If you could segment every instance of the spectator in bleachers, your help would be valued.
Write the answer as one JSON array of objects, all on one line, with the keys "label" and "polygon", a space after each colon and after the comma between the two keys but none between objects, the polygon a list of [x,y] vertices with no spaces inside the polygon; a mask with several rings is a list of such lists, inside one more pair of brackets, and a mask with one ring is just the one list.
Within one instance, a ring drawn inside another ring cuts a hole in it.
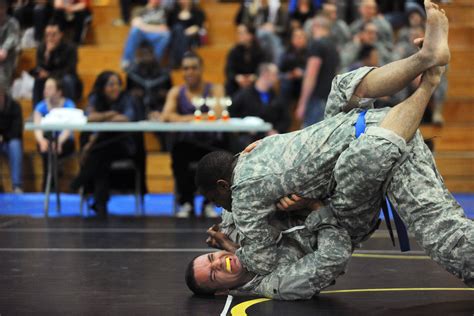
[{"label": "spectator in bleachers", "polygon": [[22,111],[20,105],[13,100],[7,93],[8,89],[5,81],[0,81],[0,154],[7,155],[9,160],[10,171],[13,193],[22,193],[22,159],[23,155],[22,140],[23,126]]},{"label": "spectator in bleachers", "polygon": [[377,67],[380,65],[379,61],[379,57],[377,48],[375,46],[368,44],[364,44],[360,49],[357,56],[356,62],[350,65],[348,69],[350,71],[363,67],[367,66],[368,67]]},{"label": "spectator in bleachers", "polygon": [[255,30],[253,27],[242,24],[237,27],[237,43],[228,54],[225,68],[226,80],[225,89],[227,95],[232,96],[240,89],[248,87],[254,82],[256,78],[255,74],[259,64],[265,61],[265,56],[256,39],[255,34]]},{"label": "spectator in bleachers", "polygon": [[131,16],[132,6],[133,4],[137,5],[142,6],[146,5],[147,1],[148,0],[120,0],[119,3],[120,4],[121,18],[113,21],[113,25],[118,26],[122,26],[128,24],[129,24]]},{"label": "spectator in bleachers", "polygon": [[[110,166],[113,161],[125,159],[135,159],[144,180],[144,152],[143,143],[138,141],[134,134],[127,133],[93,133],[87,138],[82,150],[81,168],[79,174],[71,184],[71,190],[76,191],[81,187],[87,187],[92,183],[94,198],[94,204],[92,207],[100,218],[104,220],[107,216],[107,204],[109,197],[109,184]],[[122,83],[119,75],[111,71],[103,71],[97,78],[88,99],[87,113],[89,122],[124,122],[137,121],[141,119],[139,108],[134,98],[122,89]]]},{"label": "spectator in bleachers", "polygon": [[350,28],[352,36],[355,36],[362,31],[362,30],[367,23],[373,23],[377,30],[377,36],[379,41],[390,51],[393,47],[393,31],[390,23],[386,20],[384,16],[378,13],[378,9],[377,4],[375,0],[361,0],[359,7],[360,18],[351,23]]},{"label": "spectator in bleachers", "polygon": [[82,41],[85,35],[83,34],[87,20],[90,17],[91,13],[88,6],[90,1],[86,0],[54,0],[54,8],[53,19],[57,20],[62,27],[63,31],[67,27],[72,27],[73,31],[73,42],[79,45]]},{"label": "spectator in bleachers", "polygon": [[154,55],[153,48],[148,42],[143,42],[136,51],[135,60],[127,70],[127,91],[138,100],[142,101],[144,108],[144,112],[149,119],[154,120],[159,120],[162,111],[165,103],[167,93],[172,86],[171,78],[168,71],[160,66],[159,62]]},{"label": "spectator in bleachers", "polygon": [[[205,155],[215,150],[225,148],[225,144],[221,133],[178,133],[171,150],[172,166],[179,209],[175,216],[182,218],[186,218],[194,214],[194,197],[197,189],[194,182],[195,166],[200,159]],[[166,122],[190,122],[194,120],[195,105],[193,103],[193,98],[205,98],[212,97],[219,98],[223,96],[223,89],[221,85],[203,81],[203,62],[200,56],[192,52],[187,52],[184,56],[182,62],[182,69],[185,83],[183,85],[175,86],[169,91],[161,119]],[[214,205],[205,199],[202,208],[202,214],[207,217],[216,217],[217,215],[214,209]],[[205,106],[200,109],[205,116],[209,108]],[[215,109],[218,118],[220,112],[219,109]]]},{"label": "spectator in bleachers", "polygon": [[312,0],[296,0],[294,4],[290,3],[289,10],[290,29],[303,28],[307,20],[309,20],[315,15],[316,11],[315,7]]},{"label": "spectator in bleachers", "polygon": [[181,65],[181,60],[185,52],[194,48],[200,46],[200,32],[204,29],[204,25],[206,18],[204,11],[196,4],[193,3],[192,0],[178,0],[173,9],[169,12],[168,21],[169,28],[171,29],[170,58],[170,62],[173,68],[179,68]]},{"label": "spectator in bleachers", "polygon": [[250,6],[243,4],[237,15],[236,20],[236,25],[244,24],[253,26],[256,30],[257,39],[266,55],[266,60],[276,63],[278,62],[283,52],[282,40],[286,37],[288,26],[288,17],[287,13],[281,5],[279,0],[255,0],[253,6],[257,8],[256,12],[254,14],[252,5]]},{"label": "spectator in bleachers", "polygon": [[394,58],[393,52],[386,47],[382,42],[378,40],[378,36],[377,27],[374,23],[366,23],[361,31],[354,37],[352,41],[345,45],[341,53],[341,65],[342,69],[348,69],[346,68],[357,61],[357,56],[363,45],[369,45],[373,46],[377,49],[378,53],[379,61],[379,65],[384,65],[390,63]]},{"label": "spectator in bleachers", "polygon": [[235,18],[234,23],[237,25],[244,24],[253,26],[255,22],[256,17],[259,7],[260,9],[260,5],[259,1],[253,0],[242,0],[241,3],[239,10],[236,15]]},{"label": "spectator in bleachers", "polygon": [[338,17],[338,10],[336,5],[332,3],[324,3],[322,9],[322,14],[330,20],[331,24],[331,37],[333,38],[337,48],[340,53],[345,44],[351,41],[351,33],[349,27],[346,22]]},{"label": "spectator in bleachers", "polygon": [[414,2],[408,2],[406,5],[406,12],[408,21],[408,25],[402,28],[398,31],[398,35],[396,45],[399,46],[399,44],[413,46],[411,39],[410,41],[411,35],[411,30],[415,28],[419,28],[420,27],[424,29],[425,22],[426,18],[426,14],[423,7]]},{"label": "spectator in bleachers", "polygon": [[[62,83],[58,80],[54,78],[50,78],[45,82],[44,95],[44,100],[38,103],[35,107],[33,119],[35,124],[40,124],[43,117],[45,117],[52,109],[59,108],[75,108],[75,105],[73,101],[64,97]],[[48,149],[50,145],[52,135],[50,132],[45,133],[41,130],[35,130],[34,133],[38,149],[41,154],[43,163],[43,177],[42,188],[45,189],[46,185],[46,179],[48,167]],[[56,147],[51,149],[57,152],[59,159],[71,155],[74,151],[74,134],[69,130],[63,130],[57,136],[57,143]]]},{"label": "spectator in bleachers", "polygon": [[47,24],[53,13],[52,0],[16,0],[13,5],[13,15],[18,21],[20,23],[21,29],[26,29],[32,26],[34,27],[34,39],[39,43],[43,38],[45,28]]},{"label": "spectator in bleachers", "polygon": [[296,111],[296,118],[303,121],[305,127],[323,120],[326,102],[331,88],[331,83],[336,73],[339,63],[339,55],[330,35],[331,22],[326,17],[319,15],[313,19],[313,40],[308,50],[308,58],[303,81],[301,92]]},{"label": "spectator in bleachers", "polygon": [[126,42],[122,59],[122,68],[126,69],[133,60],[136,48],[144,41],[148,41],[153,45],[155,56],[161,61],[170,40],[170,32],[167,23],[167,13],[161,4],[161,0],[148,0],[146,7],[141,10],[137,17],[132,20],[132,26]]},{"label": "spectator in bleachers", "polygon": [[10,86],[16,63],[16,59],[20,40],[20,28],[18,23],[15,18],[10,17],[7,13],[8,8],[8,4],[7,0],[0,0],[0,83]]},{"label": "spectator in bleachers", "polygon": [[237,137],[232,137],[232,151],[238,152],[242,150],[249,144],[260,138],[280,133],[284,133],[288,131],[291,119],[288,106],[285,99],[280,96],[275,89],[278,82],[278,68],[275,64],[267,63],[263,63],[258,68],[258,75],[257,79],[253,85],[240,91],[235,95],[233,103],[229,109],[232,117],[242,117],[253,116],[262,118],[263,120],[272,124],[273,129],[265,134],[261,133],[255,134],[241,134]]},{"label": "spectator in bleachers", "polygon": [[303,29],[299,28],[292,31],[291,42],[287,50],[283,55],[280,64],[281,77],[280,84],[280,89],[282,97],[289,102],[297,100],[301,91],[301,86],[307,59],[307,39],[306,34]]},{"label": "spectator in bleachers", "polygon": [[[136,51],[136,56],[134,61],[131,66],[127,69],[127,91],[139,101],[144,109],[144,114],[149,120],[156,121],[160,120],[161,115],[165,102],[167,93],[172,88],[172,81],[168,70],[161,67],[159,62],[154,55],[153,48],[148,42],[143,42]],[[161,143],[161,149],[165,151],[169,150],[168,145],[167,133],[156,133]]]},{"label": "spectator in bleachers", "polygon": [[63,87],[63,92],[65,97],[74,100],[78,99],[81,95],[82,85],[76,71],[78,61],[77,48],[63,38],[63,32],[59,24],[53,21],[49,23],[45,30],[45,36],[44,40],[37,49],[36,54],[36,66],[33,70],[32,73],[35,78],[33,93],[33,104],[36,104],[42,100],[45,82],[50,76],[61,80]]}]

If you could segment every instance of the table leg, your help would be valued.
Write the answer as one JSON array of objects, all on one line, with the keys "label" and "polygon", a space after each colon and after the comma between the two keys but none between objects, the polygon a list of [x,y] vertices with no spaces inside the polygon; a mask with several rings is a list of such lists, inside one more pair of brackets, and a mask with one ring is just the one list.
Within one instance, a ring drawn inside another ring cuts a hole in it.
[{"label": "table leg", "polygon": [[[61,210],[60,195],[59,185],[58,168],[58,155],[56,150],[54,151],[53,152],[53,168],[55,185],[56,201],[56,209],[59,214]],[[53,144],[56,146],[58,142],[57,137],[53,137]]]},{"label": "table leg", "polygon": [[52,176],[53,160],[52,155],[53,157],[53,149],[51,141],[48,146],[48,157],[46,185],[45,188],[44,214],[46,218],[47,218],[49,214],[49,200],[51,189]]}]

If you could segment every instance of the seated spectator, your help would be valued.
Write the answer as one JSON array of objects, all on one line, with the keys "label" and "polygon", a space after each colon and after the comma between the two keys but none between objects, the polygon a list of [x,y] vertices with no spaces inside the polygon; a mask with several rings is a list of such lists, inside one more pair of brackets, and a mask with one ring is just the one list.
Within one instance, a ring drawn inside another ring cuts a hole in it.
[{"label": "seated spectator", "polygon": [[349,66],[349,71],[351,71],[365,66],[370,67],[377,67],[380,65],[379,62],[379,58],[377,49],[373,45],[365,44],[364,44],[358,53],[356,62]]},{"label": "seated spectator", "polygon": [[20,28],[18,23],[15,18],[10,17],[7,13],[8,7],[8,0],[0,0],[0,82],[8,87],[11,83],[14,70],[15,70],[16,60],[20,39]]},{"label": "seated spectator", "polygon": [[406,9],[407,15],[408,25],[403,27],[398,31],[398,35],[396,45],[399,46],[399,44],[404,43],[403,46],[407,44],[412,45],[410,42],[410,30],[414,28],[424,28],[425,23],[426,19],[426,14],[423,7],[414,2],[408,2],[406,5]]},{"label": "seated spectator", "polygon": [[263,0],[257,14],[255,26],[257,30],[257,37],[263,49],[267,54],[266,59],[274,63],[278,63],[283,52],[283,42],[287,39],[288,23],[288,14],[280,3],[280,0]]},{"label": "seated spectator", "polygon": [[237,27],[237,43],[228,54],[225,69],[226,78],[225,89],[227,95],[232,96],[240,89],[248,87],[254,82],[256,78],[255,73],[259,64],[265,61],[265,56],[255,37],[255,28],[242,24]]},{"label": "seated spectator", "polygon": [[313,39],[308,50],[308,58],[302,85],[301,93],[295,113],[296,118],[303,121],[303,126],[308,126],[323,120],[327,100],[331,87],[332,80],[336,74],[339,63],[339,56],[335,44],[330,36],[330,31],[331,23],[326,17],[319,15],[313,19]]},{"label": "seated spectator", "polygon": [[334,40],[337,48],[340,53],[342,49],[348,42],[352,41],[351,40],[351,33],[349,27],[344,20],[338,18],[338,13],[336,5],[328,2],[323,4],[322,14],[331,21],[331,36]]},{"label": "seated spectator", "polygon": [[[172,169],[174,175],[177,199],[180,206],[176,216],[182,218],[186,218],[194,214],[194,196],[197,189],[193,180],[195,172],[194,166],[205,155],[215,150],[225,148],[225,144],[220,133],[179,133],[176,138],[171,150],[172,164]],[[192,101],[195,98],[206,98],[210,97],[221,98],[223,95],[223,88],[219,85],[203,81],[203,62],[200,56],[191,52],[189,52],[184,55],[182,62],[182,69],[185,84],[179,86],[175,86],[169,91],[164,109],[161,118],[165,122],[190,122],[194,120],[194,116],[195,106]],[[216,217],[217,215],[214,209],[214,205],[205,199],[202,208],[202,214],[207,217]],[[208,112],[209,108],[204,105],[201,109],[204,116]],[[215,109],[217,117],[219,115],[219,109]]]},{"label": "seated spectator", "polygon": [[23,155],[22,140],[23,126],[22,111],[20,105],[13,100],[7,93],[7,87],[5,83],[0,81],[0,154],[8,155],[13,193],[22,193],[22,159]]},{"label": "seated spectator", "polygon": [[82,42],[85,23],[87,18],[91,15],[91,13],[88,7],[88,0],[54,0],[54,10],[53,19],[57,20],[64,30],[67,27],[73,27],[73,35],[72,39],[74,43],[78,45]]},{"label": "seated spectator", "polygon": [[159,63],[154,54],[152,46],[147,42],[143,42],[136,51],[135,60],[127,70],[127,91],[138,100],[142,100],[145,115],[151,120],[159,120],[162,111],[165,103],[167,93],[172,86],[171,79],[169,72],[161,68]]},{"label": "seated spectator", "polygon": [[288,18],[287,13],[281,5],[279,0],[257,0],[254,5],[257,9],[256,13],[251,12],[251,6],[244,6],[239,12],[236,18],[236,24],[247,24],[253,26],[257,31],[257,37],[260,45],[265,53],[267,61],[278,62],[283,52],[282,40],[286,37]]},{"label": "seated spectator", "polygon": [[392,50],[388,50],[382,42],[378,40],[378,34],[376,25],[373,23],[366,23],[360,33],[353,37],[353,41],[346,44],[341,53],[341,66],[344,70],[352,64],[356,62],[357,56],[363,45],[370,45],[376,48],[378,53],[380,66],[387,64],[394,60],[394,56]]},{"label": "seated spectator", "polygon": [[253,0],[242,0],[239,9],[236,16],[235,17],[234,22],[237,26],[241,24],[249,25],[253,26],[255,22],[255,18],[257,13],[260,6],[260,5],[259,1]]},{"label": "seated spectator", "polygon": [[113,25],[118,26],[122,26],[128,24],[129,24],[132,10],[132,5],[146,6],[147,0],[120,0],[119,3],[120,6],[121,18],[113,21]]},{"label": "seated spectator", "polygon": [[301,85],[306,65],[307,55],[307,39],[304,30],[300,28],[292,30],[292,34],[290,46],[283,56],[280,65],[281,74],[280,89],[282,97],[288,101],[293,101],[298,99],[301,91]]},{"label": "seated spectator", "polygon": [[195,4],[190,0],[178,0],[173,9],[169,14],[168,24],[171,30],[170,59],[171,66],[178,69],[181,65],[181,60],[185,52],[194,48],[200,46],[200,33],[203,29],[205,20],[206,18],[203,10],[201,10],[197,4]]},{"label": "seated spectator", "polygon": [[[113,161],[129,158],[136,159],[138,167],[141,171],[144,181],[144,152],[143,143],[138,142],[136,137],[129,133],[109,133],[95,133],[90,135],[82,149],[83,153],[79,175],[71,182],[71,190],[76,191],[81,187],[87,187],[92,183],[94,198],[94,204],[92,207],[100,218],[104,220],[107,216],[107,204],[109,197],[109,182],[110,166]],[[139,111],[134,98],[122,90],[122,83],[118,74],[111,71],[103,71],[97,78],[88,99],[87,113],[89,122],[123,122],[136,121],[141,119]]]},{"label": "seated spectator", "polygon": [[361,32],[361,31],[367,23],[373,23],[377,31],[377,36],[382,45],[384,45],[387,50],[391,50],[393,47],[393,31],[391,26],[389,22],[385,19],[383,15],[379,14],[377,4],[375,0],[361,0],[359,7],[360,18],[351,23],[350,28],[352,36],[354,36]]},{"label": "seated spectator", "polygon": [[275,64],[267,63],[262,63],[258,69],[258,77],[254,84],[250,87],[243,89],[236,93],[232,106],[229,108],[231,117],[241,117],[254,116],[262,118],[263,120],[272,124],[273,129],[265,134],[260,133],[256,135],[242,134],[236,138],[232,136],[232,151],[236,152],[240,152],[249,144],[260,138],[271,135],[287,132],[291,121],[288,106],[284,99],[277,93],[275,89],[278,83],[278,68]]},{"label": "seated spectator", "polygon": [[295,7],[289,7],[289,12],[290,28],[292,29],[303,28],[307,20],[311,19],[315,15],[316,11],[315,7],[312,0],[297,0],[289,4]]},{"label": "seated spectator", "polygon": [[166,12],[161,5],[161,0],[148,0],[146,7],[141,10],[137,17],[132,20],[132,26],[126,42],[122,59],[122,68],[126,69],[133,60],[136,48],[144,41],[150,42],[154,48],[154,52],[157,59],[160,60],[164,54],[170,39],[170,33],[167,24],[167,17]]},{"label": "seated spectator", "polygon": [[[158,61],[154,55],[153,48],[148,42],[143,42],[136,51],[136,55],[134,63],[127,69],[127,91],[143,104],[145,117],[153,121],[159,121],[165,102],[167,93],[171,89],[172,85],[170,74],[166,69],[162,69]],[[161,150],[165,151],[169,151],[168,137],[168,133],[157,133],[156,135],[160,140],[161,146]]]},{"label": "seated spectator", "polygon": [[72,44],[63,39],[63,34],[62,30],[57,22],[51,22],[46,28],[44,41],[38,47],[36,53],[36,67],[31,71],[35,79],[33,94],[33,104],[39,103],[43,98],[44,87],[46,80],[50,77],[58,78],[62,83],[64,97],[74,100],[78,99],[81,95],[82,85],[76,71],[78,59],[77,54],[77,48]]},{"label": "seated spectator", "polygon": [[[71,99],[64,98],[62,88],[61,82],[53,78],[49,78],[45,84],[44,95],[45,99],[37,104],[35,108],[33,118],[35,124],[40,124],[43,117],[45,117],[53,108],[76,108],[74,103]],[[48,149],[50,145],[52,135],[49,133],[45,133],[41,130],[35,130],[34,133],[38,149],[41,154],[43,163],[43,177],[42,188],[45,189],[46,185],[46,179],[48,167]],[[56,135],[57,143],[56,147],[51,149],[56,151],[59,159],[71,155],[74,151],[74,134],[69,130],[65,130]]]},{"label": "seated spectator", "polygon": [[34,28],[34,39],[39,43],[43,38],[45,28],[47,24],[53,13],[53,6],[51,0],[17,0],[13,5],[13,16],[17,19],[20,24],[22,30],[26,29],[33,26]]}]

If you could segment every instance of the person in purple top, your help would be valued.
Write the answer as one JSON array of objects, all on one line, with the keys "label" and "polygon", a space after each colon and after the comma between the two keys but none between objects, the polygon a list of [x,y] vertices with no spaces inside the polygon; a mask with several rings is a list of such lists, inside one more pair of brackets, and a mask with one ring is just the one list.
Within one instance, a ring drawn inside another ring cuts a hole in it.
[{"label": "person in purple top", "polygon": [[[50,78],[45,82],[44,95],[45,99],[38,103],[35,107],[33,116],[35,124],[40,124],[43,117],[45,117],[53,108],[74,108],[76,107],[73,101],[64,97],[62,82],[57,79]],[[51,133],[45,133],[41,130],[35,130],[34,133],[38,149],[41,154],[43,163],[43,177],[42,188],[45,189],[48,161],[48,150],[52,137]],[[63,130],[57,136],[57,143],[55,148],[53,148],[57,153],[59,158],[67,156],[74,152],[74,134],[69,130]]]},{"label": "person in purple top", "polygon": [[[195,171],[193,167],[206,154],[219,148],[223,149],[225,145],[221,135],[216,133],[178,133],[175,138],[171,150],[173,174],[174,174],[177,199],[180,206],[176,216],[186,218],[193,214],[194,209],[193,205],[196,188],[193,180]],[[194,114],[195,108],[192,102],[193,97],[203,98],[212,97],[219,98],[224,95],[224,88],[220,85],[203,81],[203,62],[200,56],[192,52],[188,52],[183,56],[182,67],[185,82],[183,85],[175,86],[169,91],[163,111],[160,119],[165,122],[190,122],[194,120]],[[208,217],[216,217],[217,215],[213,205],[204,200],[202,214]],[[205,119],[207,117],[208,107],[204,105],[201,110]],[[216,117],[219,117],[220,109],[215,107]]]}]

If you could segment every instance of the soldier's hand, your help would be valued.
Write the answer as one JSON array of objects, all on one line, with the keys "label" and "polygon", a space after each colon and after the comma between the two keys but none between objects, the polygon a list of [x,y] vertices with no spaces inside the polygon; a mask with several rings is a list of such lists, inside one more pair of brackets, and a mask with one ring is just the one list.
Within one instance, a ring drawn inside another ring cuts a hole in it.
[{"label": "soldier's hand", "polygon": [[261,140],[258,140],[248,145],[243,151],[245,153],[249,153],[258,146],[261,142]]},{"label": "soldier's hand", "polygon": [[213,230],[212,226],[207,232],[209,236],[211,239],[208,238],[209,241],[208,246],[209,244],[213,245],[212,247],[225,250],[234,253],[240,246],[232,241],[229,237],[221,232]]},{"label": "soldier's hand", "polygon": [[276,204],[278,210],[283,211],[292,211],[305,209],[316,210],[320,207],[320,202],[316,200],[312,199],[303,198],[295,194],[291,194],[281,198]]}]

